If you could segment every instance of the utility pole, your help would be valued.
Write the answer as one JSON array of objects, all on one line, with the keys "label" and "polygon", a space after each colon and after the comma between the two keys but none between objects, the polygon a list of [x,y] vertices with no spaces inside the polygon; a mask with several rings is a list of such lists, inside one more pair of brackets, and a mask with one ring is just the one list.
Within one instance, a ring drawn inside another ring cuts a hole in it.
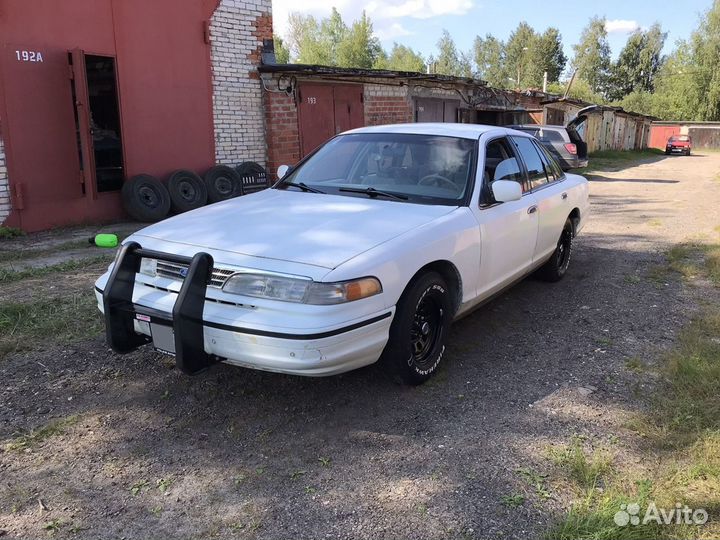
[{"label": "utility pole", "polygon": [[548,74],[548,72],[546,71],[544,71],[543,78],[543,93],[547,93]]}]

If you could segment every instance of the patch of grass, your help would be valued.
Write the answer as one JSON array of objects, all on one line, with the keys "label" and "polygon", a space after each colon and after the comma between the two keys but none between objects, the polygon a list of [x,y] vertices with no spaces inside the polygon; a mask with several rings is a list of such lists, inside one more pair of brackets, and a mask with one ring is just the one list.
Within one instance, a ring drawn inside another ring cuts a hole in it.
[{"label": "patch of grass", "polygon": [[585,449],[585,439],[574,435],[569,444],[558,447],[551,447],[548,451],[548,455],[552,462],[572,481],[582,490],[592,490],[601,485],[612,470],[612,457],[606,449],[600,448],[594,448],[588,453]]},{"label": "patch of grass", "polygon": [[109,253],[94,257],[79,259],[74,259],[57,264],[48,266],[33,268],[29,268],[22,270],[13,270],[5,268],[0,268],[0,284],[14,282],[26,279],[43,277],[52,274],[57,273],[72,272],[86,269],[87,267],[103,263],[108,263],[112,260],[114,253]]},{"label": "patch of grass", "polygon": [[167,478],[156,479],[156,486],[159,491],[164,494],[168,491],[174,480]]},{"label": "patch of grass", "polygon": [[663,223],[660,219],[654,218],[648,221],[648,225],[651,227],[662,227],[663,225]]},{"label": "patch of grass", "polygon": [[634,166],[641,161],[653,158],[658,158],[664,154],[662,150],[647,148],[649,149],[624,151],[612,150],[598,151],[590,154],[588,166],[583,171],[586,173],[591,173],[595,171],[615,171]]},{"label": "patch of grass", "polygon": [[[678,336],[678,345],[669,355],[661,371],[666,383],[661,395],[657,396],[652,417],[648,419],[666,431],[681,439],[687,436],[693,437],[696,433],[706,430],[720,430],[720,335],[720,308],[716,308],[695,318]],[[665,443],[674,441],[663,436]]]},{"label": "patch of grass", "polygon": [[515,472],[526,480],[529,485],[533,488],[537,497],[541,500],[551,499],[552,496],[547,486],[546,480],[548,475],[538,473],[528,468],[518,468]]},{"label": "patch of grass", "polygon": [[43,426],[31,430],[17,436],[5,445],[5,451],[15,451],[20,452],[34,447],[46,440],[57,435],[63,435],[67,428],[77,423],[79,417],[75,416],[69,416],[69,417],[53,420]]},{"label": "patch of grass", "polygon": [[505,506],[512,508],[516,508],[523,505],[525,501],[525,497],[520,494],[511,494],[509,495],[503,495],[501,498],[501,503]]},{"label": "patch of grass", "polygon": [[636,358],[632,358],[625,361],[625,368],[632,372],[638,373],[642,373],[645,369],[645,365],[640,359]]},{"label": "patch of grass", "polygon": [[711,280],[715,285],[720,285],[720,245],[716,245],[696,243],[684,243],[673,247],[666,254],[669,268],[674,271],[689,279],[693,279],[699,276],[705,276]]},{"label": "patch of grass", "polygon": [[22,230],[17,228],[4,226],[0,226],[0,239],[8,239],[23,236],[26,234]]},{"label": "patch of grass", "polygon": [[[663,538],[674,539],[697,538],[720,538],[720,400],[718,394],[720,387],[720,306],[711,305],[680,332],[673,350],[666,354],[658,368],[662,383],[655,389],[646,412],[638,413],[628,426],[646,439],[646,462],[654,464],[652,469],[639,471],[632,466],[613,475],[600,472],[587,457],[581,457],[571,443],[566,451],[560,455],[562,462],[584,488],[571,509],[546,535],[546,539],[626,539]],[[714,265],[706,259],[713,249],[700,249],[693,244],[675,247],[668,255],[668,261],[674,270],[692,275],[709,275]],[[703,508],[711,518],[703,525],[680,523],[662,524],[652,521],[642,524],[650,503],[667,512],[675,512],[678,504],[695,510]],[[640,524],[619,526],[613,521],[617,512],[626,510],[630,503],[639,505]],[[590,488],[596,472],[603,480],[602,490]]]},{"label": "patch of grass", "polygon": [[95,337],[102,331],[103,325],[102,317],[97,308],[95,296],[93,291],[71,294],[63,298],[45,298],[29,303],[0,303],[0,360],[9,353],[49,343],[67,343]]},{"label": "patch of grass", "polygon": [[139,495],[143,490],[148,488],[149,484],[147,480],[141,480],[136,482],[130,486],[129,490],[132,495],[135,496]]}]

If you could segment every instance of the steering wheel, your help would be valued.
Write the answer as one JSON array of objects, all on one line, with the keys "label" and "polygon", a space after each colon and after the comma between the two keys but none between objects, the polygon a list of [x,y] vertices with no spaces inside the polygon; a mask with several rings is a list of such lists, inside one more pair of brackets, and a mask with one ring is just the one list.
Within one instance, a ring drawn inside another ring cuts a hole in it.
[{"label": "steering wheel", "polygon": [[440,184],[445,184],[447,190],[457,191],[458,187],[454,182],[443,176],[438,174],[431,174],[426,176],[425,176],[419,180],[417,185],[425,185],[429,186],[444,187]]}]

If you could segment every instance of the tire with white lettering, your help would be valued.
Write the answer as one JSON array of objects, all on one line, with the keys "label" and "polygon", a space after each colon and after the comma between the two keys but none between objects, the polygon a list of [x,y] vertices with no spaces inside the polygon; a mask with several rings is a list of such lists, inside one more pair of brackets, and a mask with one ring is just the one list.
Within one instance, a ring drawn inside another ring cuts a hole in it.
[{"label": "tire with white lettering", "polygon": [[567,219],[557,244],[556,249],[550,258],[538,271],[538,276],[542,279],[549,282],[556,282],[563,278],[568,268],[571,258],[573,243],[573,227],[572,220]]},{"label": "tire with white lettering", "polygon": [[401,297],[390,330],[390,337],[381,358],[381,367],[397,382],[413,385],[421,384],[428,380],[438,369],[444,354],[446,341],[453,315],[450,291],[444,279],[437,272],[428,272],[411,283]]}]

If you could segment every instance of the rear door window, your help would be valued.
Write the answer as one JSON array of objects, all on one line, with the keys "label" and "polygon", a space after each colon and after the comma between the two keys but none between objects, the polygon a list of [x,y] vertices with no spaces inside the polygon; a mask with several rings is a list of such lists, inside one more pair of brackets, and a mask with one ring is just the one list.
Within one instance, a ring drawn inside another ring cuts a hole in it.
[{"label": "rear door window", "polygon": [[548,179],[549,182],[557,181],[563,178],[563,174],[562,170],[555,160],[550,154],[547,149],[540,145],[536,144],[536,148],[538,151],[543,162]]},{"label": "rear door window", "polygon": [[525,137],[510,137],[516,148],[518,153],[523,161],[527,170],[528,181],[531,189],[536,189],[544,185],[549,181],[545,171],[545,167],[543,163],[533,140]]}]

